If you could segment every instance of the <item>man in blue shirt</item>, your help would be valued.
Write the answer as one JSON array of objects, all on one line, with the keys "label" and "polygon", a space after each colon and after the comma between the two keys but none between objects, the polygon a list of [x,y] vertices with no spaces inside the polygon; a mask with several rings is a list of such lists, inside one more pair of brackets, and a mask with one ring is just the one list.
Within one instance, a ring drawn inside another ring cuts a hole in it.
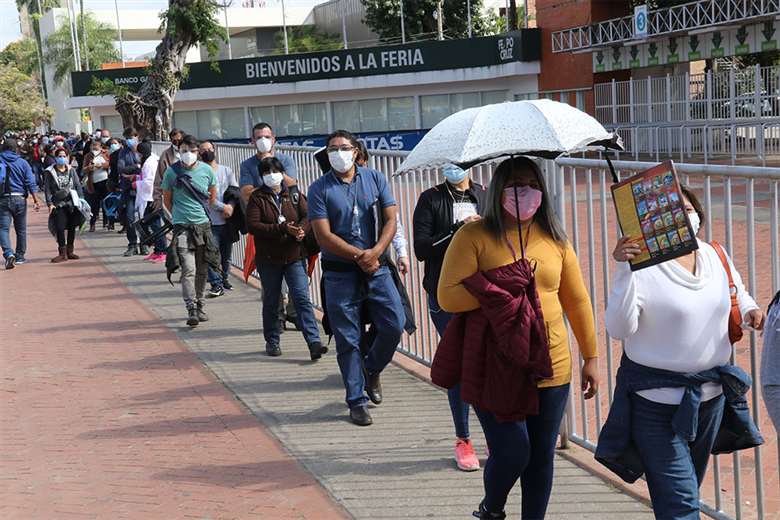
[{"label": "man in blue shirt", "polygon": [[124,131],[125,144],[118,154],[117,169],[121,188],[126,209],[125,227],[128,246],[123,256],[128,257],[135,254],[148,255],[147,246],[138,247],[137,235],[133,224],[136,220],[135,207],[136,192],[133,188],[133,182],[141,170],[141,157],[137,150],[139,142],[139,135],[136,129],[128,126]]},{"label": "man in blue shirt", "polygon": [[[6,269],[13,269],[15,265],[25,263],[26,243],[26,225],[27,197],[29,193],[32,197],[35,211],[39,211],[40,203],[37,194],[39,190],[30,165],[18,155],[18,143],[16,139],[7,138],[0,147],[0,244],[2,248]],[[10,227],[13,220],[16,237],[16,249],[12,248],[10,238]]]},{"label": "man in blue shirt", "polygon": [[[368,398],[376,405],[383,401],[379,375],[392,358],[400,339],[405,321],[403,306],[390,272],[382,259],[395,234],[397,207],[384,174],[371,169],[356,166],[358,142],[349,132],[341,130],[330,135],[327,141],[328,156],[332,169],[313,183],[308,192],[309,218],[322,252],[323,278],[327,315],[336,340],[337,358],[346,390],[346,400],[350,410],[350,418],[357,425],[366,426],[373,423],[367,409]],[[360,342],[363,326],[361,319],[364,311],[376,326],[377,335],[365,358],[360,351]]]},{"label": "man in blue shirt", "polygon": [[265,157],[275,157],[281,162],[285,169],[285,180],[287,187],[296,184],[297,170],[294,160],[290,156],[283,153],[276,152],[275,148],[276,140],[272,127],[268,123],[260,122],[253,127],[252,138],[249,143],[257,149],[257,153],[242,162],[240,168],[239,184],[242,198],[246,202],[255,188],[263,186],[262,180],[259,174],[259,164]]}]

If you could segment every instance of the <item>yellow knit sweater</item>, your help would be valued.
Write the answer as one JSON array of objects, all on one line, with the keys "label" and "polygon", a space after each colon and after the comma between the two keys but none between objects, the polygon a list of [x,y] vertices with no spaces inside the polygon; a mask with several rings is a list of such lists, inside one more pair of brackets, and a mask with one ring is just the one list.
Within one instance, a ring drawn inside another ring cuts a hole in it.
[{"label": "yellow knit sweater", "polygon": [[[583,280],[576,254],[569,243],[564,244],[554,241],[537,223],[531,223],[526,250],[526,255],[532,263],[536,262],[536,282],[546,325],[554,374],[553,378],[540,382],[539,387],[559,386],[570,382],[572,365],[567,332],[563,316],[565,311],[584,359],[594,358],[598,356],[591,301]],[[514,262],[512,252],[505,241],[498,242],[487,230],[481,221],[465,224],[456,234],[446,252],[437,292],[439,304],[443,310],[454,313],[471,311],[479,308],[479,303],[462,284],[462,280],[479,271],[488,271]],[[516,230],[506,233],[519,258],[521,253],[517,233]],[[528,231],[526,227],[523,232],[524,240]]]}]

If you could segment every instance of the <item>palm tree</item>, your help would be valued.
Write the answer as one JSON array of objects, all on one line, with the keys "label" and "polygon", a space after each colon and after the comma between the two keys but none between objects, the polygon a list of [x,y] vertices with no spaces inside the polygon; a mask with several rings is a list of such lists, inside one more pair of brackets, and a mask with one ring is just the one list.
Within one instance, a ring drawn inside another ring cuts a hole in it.
[{"label": "palm tree", "polygon": [[17,9],[21,12],[25,8],[30,15],[32,22],[33,30],[39,54],[38,59],[40,67],[39,75],[43,92],[44,98],[48,100],[47,88],[43,65],[43,53],[39,22],[41,15],[52,8],[60,7],[60,0],[16,0]]}]

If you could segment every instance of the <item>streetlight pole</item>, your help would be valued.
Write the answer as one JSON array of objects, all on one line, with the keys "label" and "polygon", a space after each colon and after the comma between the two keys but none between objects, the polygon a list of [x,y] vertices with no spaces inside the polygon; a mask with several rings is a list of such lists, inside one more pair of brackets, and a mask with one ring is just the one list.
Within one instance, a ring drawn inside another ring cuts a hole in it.
[{"label": "streetlight pole", "polygon": [[232,52],[232,48],[230,35],[230,31],[228,19],[228,3],[224,3],[224,14],[226,31],[228,50],[228,59],[231,60],[233,59]]},{"label": "streetlight pole", "polygon": [[125,57],[123,49],[123,41],[121,29],[119,11],[118,4],[117,0],[114,0],[115,6],[116,19],[118,36],[119,40],[121,60],[123,69],[125,66]]},{"label": "streetlight pole", "polygon": [[342,29],[343,43],[343,47],[344,49],[348,49],[348,39],[347,34],[346,19],[346,15],[342,10]]},{"label": "streetlight pole", "polygon": [[438,0],[437,10],[438,40],[443,40],[443,11],[442,7],[443,3],[443,0]]},{"label": "streetlight pole", "polygon": [[79,71],[81,70],[81,64],[79,44],[76,23],[74,19],[75,15],[75,10],[71,0],[67,0],[66,6],[68,11],[68,20],[70,32],[74,63],[74,70]]},{"label": "streetlight pole", "polygon": [[38,15],[37,20],[33,20],[37,25],[37,41],[39,66],[41,77],[41,86],[43,97],[48,107],[48,96],[45,73],[45,69],[43,61],[42,44],[42,39],[40,27],[40,21],[43,16],[40,0],[37,0],[37,7]]},{"label": "streetlight pole", "polygon": [[282,10],[283,35],[284,37],[284,50],[286,55],[289,54],[289,47],[287,29],[285,4],[284,0],[281,0]]},{"label": "streetlight pole", "polygon": [[467,0],[467,12],[468,34],[468,38],[472,38],[472,21],[471,8],[471,4],[470,0]]},{"label": "streetlight pole", "polygon": [[80,0],[80,14],[81,28],[83,40],[83,48],[84,54],[85,70],[89,70],[89,58],[87,42],[87,38],[86,23],[84,15],[84,0]]},{"label": "streetlight pole", "polygon": [[404,5],[403,0],[400,0],[400,16],[401,36],[401,40],[404,45],[406,42],[405,30],[404,15]]}]

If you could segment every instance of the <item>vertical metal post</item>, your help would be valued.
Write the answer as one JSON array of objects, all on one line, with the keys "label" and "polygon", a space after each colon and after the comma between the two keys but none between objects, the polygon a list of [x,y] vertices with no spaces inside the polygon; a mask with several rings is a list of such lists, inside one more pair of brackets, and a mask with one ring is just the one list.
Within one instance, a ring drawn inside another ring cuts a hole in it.
[{"label": "vertical metal post", "polygon": [[346,17],[346,13],[342,12],[342,29],[343,43],[343,47],[344,49],[348,49],[348,39],[347,34]]},{"label": "vertical metal post", "polygon": [[687,71],[684,75],[684,81],[685,89],[684,93],[685,97],[684,102],[685,100],[685,120],[689,122],[691,118],[690,103],[690,75]]},{"label": "vertical metal post", "polygon": [[404,45],[406,42],[405,30],[404,13],[404,0],[400,0],[400,17],[401,37],[401,41]]},{"label": "vertical metal post", "polygon": [[231,40],[229,23],[228,18],[228,3],[224,3],[224,13],[226,33],[228,50],[228,59],[233,60],[232,51],[232,47]]},{"label": "vertical metal post", "polygon": [[612,124],[617,124],[617,95],[616,82],[614,78],[611,81],[611,86],[612,108]]},{"label": "vertical metal post", "polygon": [[439,0],[437,4],[437,22],[438,40],[444,40],[443,33],[443,0]]},{"label": "vertical metal post", "polygon": [[80,18],[82,35],[83,41],[84,63],[84,70],[89,70],[89,56],[87,43],[87,39],[86,22],[84,12],[84,0],[80,0]]},{"label": "vertical metal post", "polygon": [[286,55],[289,54],[289,46],[287,30],[286,17],[286,11],[285,4],[284,0],[281,0],[282,10],[283,38],[284,36],[284,51]]},{"label": "vertical metal post", "polygon": [[761,104],[761,74],[760,67],[757,63],[754,67],[754,118],[760,118],[763,116]]},{"label": "vertical metal post", "polygon": [[635,121],[635,110],[634,105],[635,101],[634,90],[634,80],[632,76],[629,80],[629,122],[633,124]]},{"label": "vertical metal post", "polygon": [[117,29],[119,41],[121,59],[123,68],[125,65],[125,57],[123,47],[123,41],[120,20],[118,4],[118,0],[114,0],[116,17]]},{"label": "vertical metal post", "polygon": [[472,38],[472,24],[471,5],[471,1],[467,0],[466,4],[467,8],[467,16],[468,34],[468,38]]},{"label": "vertical metal post", "polygon": [[706,117],[707,121],[712,121],[712,79],[711,70],[707,70],[705,78],[706,100]]}]

